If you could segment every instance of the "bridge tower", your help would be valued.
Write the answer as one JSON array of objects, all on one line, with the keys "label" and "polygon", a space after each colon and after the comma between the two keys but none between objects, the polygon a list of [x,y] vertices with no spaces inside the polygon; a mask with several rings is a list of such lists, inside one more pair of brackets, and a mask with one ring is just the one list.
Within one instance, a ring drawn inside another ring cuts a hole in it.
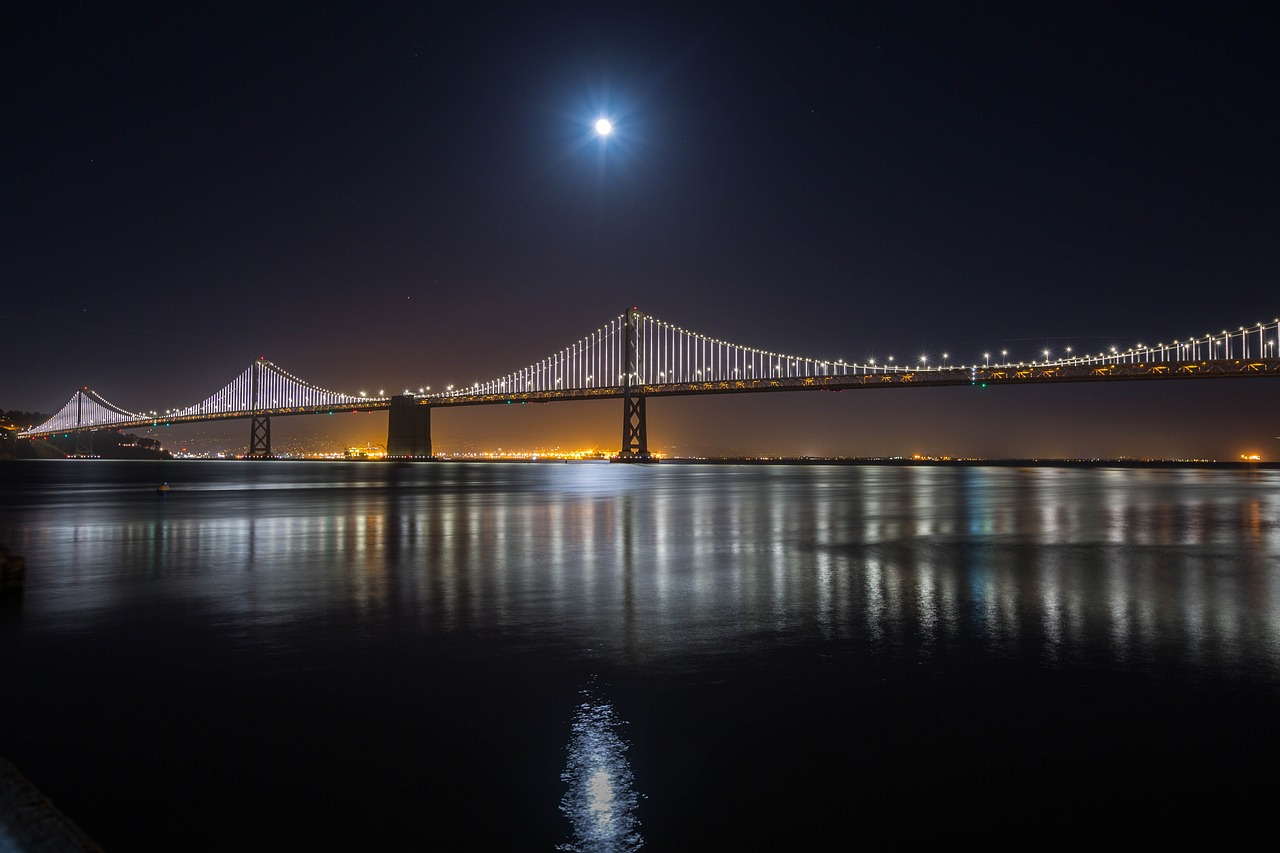
[{"label": "bridge tower", "polygon": [[263,407],[260,403],[260,376],[265,367],[265,358],[260,358],[253,363],[251,392],[252,410],[250,443],[247,458],[272,458],[270,420],[269,416],[262,411]]},{"label": "bridge tower", "polygon": [[647,445],[647,436],[645,396],[641,390],[640,326],[641,314],[634,306],[626,312],[625,320],[623,393],[624,409],[621,449],[617,459],[623,462],[652,462]]},{"label": "bridge tower", "polygon": [[416,403],[414,394],[402,394],[391,397],[388,418],[388,426],[387,453],[388,457],[428,460],[432,458],[431,433],[431,407]]}]

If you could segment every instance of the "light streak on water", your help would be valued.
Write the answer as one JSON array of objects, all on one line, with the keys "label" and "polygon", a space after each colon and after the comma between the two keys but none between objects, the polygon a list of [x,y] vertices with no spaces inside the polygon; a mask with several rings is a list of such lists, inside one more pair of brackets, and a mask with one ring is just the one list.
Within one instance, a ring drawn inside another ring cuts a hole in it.
[{"label": "light streak on water", "polygon": [[625,756],[629,745],[617,732],[622,723],[611,704],[600,700],[589,689],[582,692],[583,700],[575,710],[566,767],[560,778],[569,786],[559,806],[572,825],[573,840],[557,848],[572,853],[623,853],[640,849],[643,843],[635,813],[639,798],[634,788],[632,772]]}]

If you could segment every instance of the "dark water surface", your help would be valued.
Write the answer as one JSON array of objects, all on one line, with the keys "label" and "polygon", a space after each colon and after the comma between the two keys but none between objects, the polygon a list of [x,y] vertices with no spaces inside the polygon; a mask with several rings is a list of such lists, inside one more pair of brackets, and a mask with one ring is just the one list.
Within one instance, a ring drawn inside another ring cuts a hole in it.
[{"label": "dark water surface", "polygon": [[1038,847],[1061,841],[1227,839],[1253,832],[1274,843],[1280,715],[1280,475],[1269,471],[554,464],[134,463],[68,461],[0,465],[0,542],[27,559],[26,592],[4,597],[0,620],[0,751],[106,848],[235,849],[293,846],[478,850],[787,849],[933,843]]}]

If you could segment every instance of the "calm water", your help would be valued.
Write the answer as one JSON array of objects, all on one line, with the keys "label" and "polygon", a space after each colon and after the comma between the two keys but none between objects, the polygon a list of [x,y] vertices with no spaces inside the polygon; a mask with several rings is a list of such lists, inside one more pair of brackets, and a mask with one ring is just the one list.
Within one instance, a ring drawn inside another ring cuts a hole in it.
[{"label": "calm water", "polygon": [[1256,831],[1273,841],[1280,712],[1280,477],[1276,473],[1192,470],[704,466],[42,462],[0,466],[0,542],[27,559],[28,586],[0,610],[0,751],[89,833],[109,848],[229,849],[296,845],[476,850],[807,849],[831,833],[844,845],[1003,842],[1026,847],[1069,838],[1181,839]]}]

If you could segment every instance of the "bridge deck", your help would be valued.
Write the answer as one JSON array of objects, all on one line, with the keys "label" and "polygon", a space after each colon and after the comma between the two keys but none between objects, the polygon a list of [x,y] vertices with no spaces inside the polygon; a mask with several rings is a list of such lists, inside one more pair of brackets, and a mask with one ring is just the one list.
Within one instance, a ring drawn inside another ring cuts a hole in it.
[{"label": "bridge deck", "polygon": [[[1163,362],[1130,364],[1008,365],[985,367],[936,368],[844,375],[723,380],[690,383],[646,384],[632,390],[649,397],[796,391],[840,391],[873,388],[943,387],[975,385],[999,386],[1076,382],[1226,378],[1280,376],[1280,359],[1235,359],[1191,362]],[[623,396],[622,388],[594,388],[495,394],[459,394],[421,398],[417,404],[437,407],[487,405],[532,402],[540,403],[566,400],[617,399]]]},{"label": "bridge deck", "polygon": [[[640,385],[632,391],[649,397],[799,391],[841,391],[874,388],[946,387],[972,385],[1001,386],[1078,382],[1280,377],[1280,358],[1258,358],[1165,362],[1088,364],[1037,364],[895,370],[839,375],[722,380]],[[135,429],[214,421],[247,419],[255,415],[275,417],[379,411],[390,408],[390,399],[376,399],[360,405],[290,407],[216,413],[199,413],[167,418],[150,417],[82,427],[78,429]],[[461,394],[423,396],[414,400],[417,405],[443,408],[448,407],[623,398],[624,392],[621,386],[496,394]],[[21,435],[36,437],[80,431],[73,427],[55,430],[33,431]]]}]

